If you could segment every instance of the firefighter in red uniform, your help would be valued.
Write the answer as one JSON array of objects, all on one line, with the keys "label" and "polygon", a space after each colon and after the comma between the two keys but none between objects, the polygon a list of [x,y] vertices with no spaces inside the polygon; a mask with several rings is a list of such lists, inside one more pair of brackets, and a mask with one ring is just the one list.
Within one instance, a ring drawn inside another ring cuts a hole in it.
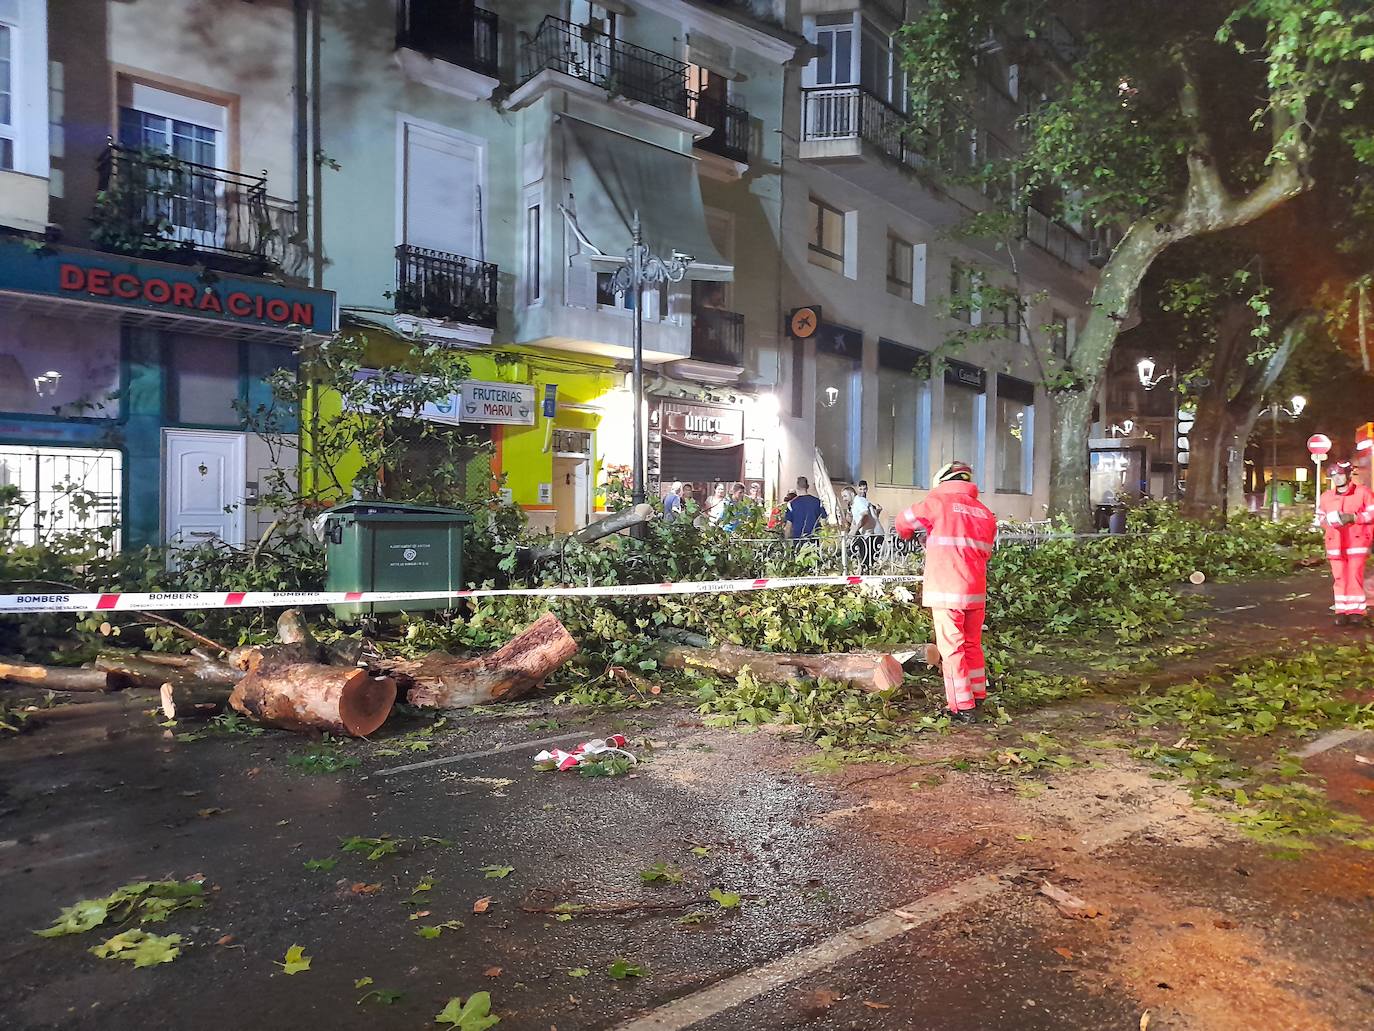
[{"label": "firefighter in red uniform", "polygon": [[1333,576],[1335,621],[1338,626],[1365,624],[1367,602],[1364,584],[1364,572],[1374,534],[1374,495],[1368,487],[1353,483],[1353,467],[1349,461],[1333,463],[1330,472],[1331,487],[1322,494],[1318,507],[1318,521],[1325,529],[1325,545]]},{"label": "firefighter in red uniform", "polygon": [[926,529],[923,604],[931,609],[938,650],[941,655],[948,709],[959,720],[971,723],[977,703],[986,698],[986,675],[982,639],[986,599],[987,564],[993,550],[996,533],[996,516],[978,499],[978,490],[972,481],[972,468],[963,462],[953,462],[936,474],[935,485],[925,498],[902,513],[895,522],[895,532],[904,539],[910,539],[919,527]]}]

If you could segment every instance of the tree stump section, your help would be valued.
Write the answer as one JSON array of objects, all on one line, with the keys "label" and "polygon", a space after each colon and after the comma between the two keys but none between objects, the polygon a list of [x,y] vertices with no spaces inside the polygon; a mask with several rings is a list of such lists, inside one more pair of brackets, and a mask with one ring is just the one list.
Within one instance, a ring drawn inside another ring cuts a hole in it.
[{"label": "tree stump section", "polygon": [[229,699],[232,708],[260,723],[297,732],[319,731],[344,736],[363,737],[375,732],[388,718],[396,698],[396,682],[390,676],[375,676],[366,669],[328,666],[310,663],[284,665],[266,664],[239,681]]},{"label": "tree stump section", "polygon": [[485,656],[463,659],[437,651],[418,660],[384,660],[377,665],[396,678],[407,688],[407,702],[418,707],[451,709],[514,700],[528,693],[541,684],[546,677],[577,653],[578,645],[554,614],[547,613],[502,648]]}]

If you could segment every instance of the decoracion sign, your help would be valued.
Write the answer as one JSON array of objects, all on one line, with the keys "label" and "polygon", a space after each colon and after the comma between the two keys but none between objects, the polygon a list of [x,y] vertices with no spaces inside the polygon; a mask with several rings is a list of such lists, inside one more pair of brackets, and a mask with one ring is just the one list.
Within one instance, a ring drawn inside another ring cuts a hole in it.
[{"label": "decoracion sign", "polygon": [[229,322],[332,332],[335,327],[335,301],[333,292],[277,284],[270,281],[223,273],[208,277],[190,267],[126,256],[47,246],[38,252],[17,244],[4,244],[0,246],[0,281],[7,290]]},{"label": "decoracion sign", "polygon": [[743,442],[743,410],[669,401],[662,401],[658,411],[658,427],[664,439],[693,447],[707,449],[720,449],[738,446]]},{"label": "decoracion sign", "polygon": [[534,386],[470,380],[461,384],[461,418],[462,422],[520,425],[534,425],[536,405]]}]

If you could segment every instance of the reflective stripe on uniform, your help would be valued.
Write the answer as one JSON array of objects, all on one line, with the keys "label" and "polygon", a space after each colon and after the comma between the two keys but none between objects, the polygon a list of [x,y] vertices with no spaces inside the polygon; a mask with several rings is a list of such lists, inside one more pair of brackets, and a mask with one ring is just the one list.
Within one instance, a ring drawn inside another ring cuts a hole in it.
[{"label": "reflective stripe on uniform", "polygon": [[994,545],[990,542],[964,536],[937,536],[928,537],[926,543],[927,547],[937,547],[941,546],[954,547],[967,547],[990,553],[994,550]]},{"label": "reflective stripe on uniform", "polygon": [[961,594],[941,592],[923,591],[923,602],[926,607],[953,608],[967,608],[985,604],[986,600],[986,594]]},{"label": "reflective stripe on uniform", "polygon": [[1367,547],[1354,547],[1346,549],[1346,555],[1366,555],[1370,553],[1370,548],[1366,546]]}]

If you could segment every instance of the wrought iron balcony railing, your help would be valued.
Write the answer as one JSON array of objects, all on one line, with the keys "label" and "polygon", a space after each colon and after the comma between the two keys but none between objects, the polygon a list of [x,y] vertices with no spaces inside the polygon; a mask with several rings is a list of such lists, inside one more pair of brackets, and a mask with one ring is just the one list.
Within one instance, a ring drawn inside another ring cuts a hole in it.
[{"label": "wrought iron balcony railing", "polygon": [[160,150],[130,148],[110,143],[99,160],[99,190],[92,216],[92,240],[100,249],[180,261],[198,261],[227,270],[261,272],[277,265],[281,246],[278,212],[268,202],[266,175],[251,176],[186,161]]},{"label": "wrought iron balcony railing", "polygon": [[470,0],[400,0],[397,7],[397,47],[411,49],[449,63],[470,69],[493,78],[499,77],[498,49],[499,23],[496,13],[477,6]]},{"label": "wrought iron balcony railing", "polygon": [[924,160],[923,148],[912,140],[910,118],[859,85],[809,88],[803,90],[802,137],[804,141],[863,140],[899,163],[919,166]]},{"label": "wrought iron balcony railing", "polygon": [[688,112],[687,67],[684,62],[553,16],[546,16],[534,36],[523,45],[520,79],[522,84],[548,68],[605,88],[612,94],[649,104],[662,110],[686,116]]},{"label": "wrought iron balcony railing", "polygon": [[491,328],[496,326],[498,267],[494,264],[454,254],[404,244],[396,247],[397,285],[393,300],[397,312]]},{"label": "wrought iron balcony railing", "polygon": [[744,366],[744,316],[740,313],[704,307],[694,307],[692,314],[691,359],[729,366]]},{"label": "wrought iron balcony railing", "polygon": [[742,108],[693,92],[689,92],[688,113],[692,119],[715,130],[710,135],[696,142],[696,147],[742,163],[747,163],[749,138],[749,112]]}]

